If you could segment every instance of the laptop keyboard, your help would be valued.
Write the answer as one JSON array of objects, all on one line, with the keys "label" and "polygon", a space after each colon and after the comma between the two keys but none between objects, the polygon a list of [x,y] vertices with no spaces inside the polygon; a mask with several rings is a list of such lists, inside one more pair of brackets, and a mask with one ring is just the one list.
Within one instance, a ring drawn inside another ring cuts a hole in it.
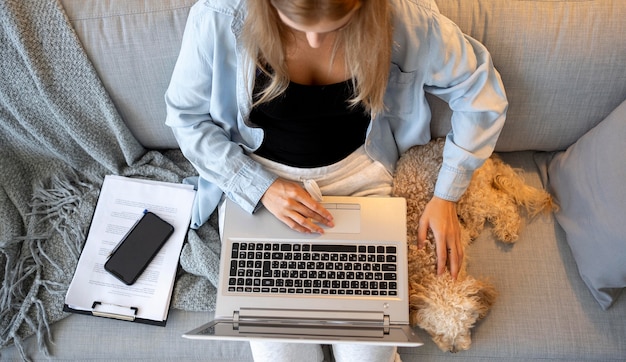
[{"label": "laptop keyboard", "polygon": [[240,293],[301,294],[368,296],[397,296],[397,251],[395,246],[383,245],[333,245],[316,243],[260,242],[232,242],[228,292]]}]

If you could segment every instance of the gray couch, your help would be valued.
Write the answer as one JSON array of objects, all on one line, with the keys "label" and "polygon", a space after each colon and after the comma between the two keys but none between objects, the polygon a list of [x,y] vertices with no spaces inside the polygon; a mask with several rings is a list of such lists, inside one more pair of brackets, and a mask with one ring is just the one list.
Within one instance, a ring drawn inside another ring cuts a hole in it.
[{"label": "gray couch", "polygon": [[[526,180],[535,187],[547,187],[553,157],[568,148],[611,113],[626,97],[626,2],[620,0],[556,1],[534,0],[438,0],[441,11],[459,25],[463,31],[484,43],[490,51],[505,84],[510,102],[508,119],[496,149],[507,163],[524,170]],[[529,220],[517,243],[509,246],[495,242],[487,229],[469,249],[469,274],[492,280],[500,295],[489,315],[474,328],[471,350],[451,354],[440,351],[421,330],[425,345],[419,348],[399,348],[403,361],[426,361],[461,360],[465,361],[538,360],[626,360],[626,297],[619,299],[606,311],[600,306],[581,277],[566,233],[554,215]],[[128,127],[145,147],[159,149],[176,148],[177,144],[170,130],[164,125],[165,113],[163,98],[176,57],[188,9],[197,0],[93,0],[62,0],[63,5],[88,55]],[[72,314],[52,326],[51,358],[62,360],[174,360],[247,361],[252,359],[248,344],[239,342],[198,342],[180,338],[182,333],[211,318],[211,313],[172,310],[165,328]],[[432,136],[444,136],[449,128],[449,111],[443,102],[432,99],[434,114]],[[25,345],[27,353],[35,359],[44,359],[32,337]],[[3,360],[18,360],[20,356],[15,346],[0,351]],[[622,147],[616,153],[618,162],[624,163]]]}]

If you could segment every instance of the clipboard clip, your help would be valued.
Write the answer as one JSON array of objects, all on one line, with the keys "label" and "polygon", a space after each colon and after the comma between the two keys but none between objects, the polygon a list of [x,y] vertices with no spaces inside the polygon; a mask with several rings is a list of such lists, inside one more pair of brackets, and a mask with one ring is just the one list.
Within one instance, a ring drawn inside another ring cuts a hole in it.
[{"label": "clipboard clip", "polygon": [[91,313],[95,316],[122,320],[127,321],[134,321],[136,317],[138,311],[138,307],[129,307],[111,304],[102,303],[98,301],[94,301],[92,305],[92,309]]}]

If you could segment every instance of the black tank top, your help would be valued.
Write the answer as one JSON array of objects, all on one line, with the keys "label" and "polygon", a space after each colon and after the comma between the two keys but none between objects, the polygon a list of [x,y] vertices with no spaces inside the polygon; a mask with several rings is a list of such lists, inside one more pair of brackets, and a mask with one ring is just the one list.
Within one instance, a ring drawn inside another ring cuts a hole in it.
[{"label": "black tank top", "polygon": [[[348,80],[340,83],[320,86],[290,83],[285,93],[272,101],[261,104],[253,108],[249,119],[264,130],[265,136],[262,145],[255,153],[265,158],[294,167],[310,168],[330,165],[341,160],[363,145],[371,117],[362,106],[351,107],[348,101],[353,95],[352,81]],[[260,88],[266,80],[262,75],[257,78],[254,94],[258,94]]]}]

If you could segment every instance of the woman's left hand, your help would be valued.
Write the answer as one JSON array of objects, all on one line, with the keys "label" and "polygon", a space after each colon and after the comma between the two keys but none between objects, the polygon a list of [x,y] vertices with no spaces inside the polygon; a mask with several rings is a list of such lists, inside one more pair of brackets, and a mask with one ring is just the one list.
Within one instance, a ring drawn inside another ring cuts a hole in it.
[{"label": "woman's left hand", "polygon": [[437,259],[437,274],[440,275],[444,273],[447,265],[453,278],[457,278],[464,257],[461,242],[461,237],[460,226],[456,210],[456,203],[442,199],[437,197],[433,197],[426,206],[424,212],[419,221],[418,230],[418,247],[424,247],[427,237],[427,230],[431,229],[435,239]]}]

